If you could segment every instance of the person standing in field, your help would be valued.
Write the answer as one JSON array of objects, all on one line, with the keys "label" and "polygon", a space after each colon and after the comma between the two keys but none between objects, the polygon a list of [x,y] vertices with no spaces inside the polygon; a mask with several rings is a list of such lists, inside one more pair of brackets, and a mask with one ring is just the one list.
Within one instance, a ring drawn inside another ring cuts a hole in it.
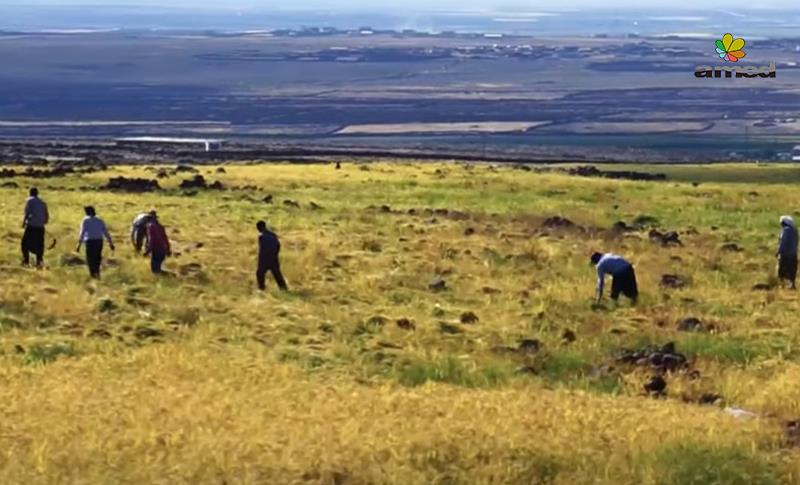
[{"label": "person standing in field", "polygon": [[267,271],[271,272],[277,284],[282,291],[288,291],[288,287],[280,269],[279,256],[281,247],[280,242],[276,234],[268,229],[265,221],[258,221],[256,225],[260,235],[258,240],[259,248],[258,263],[256,275],[259,290],[266,291],[266,283],[265,279]]},{"label": "person standing in field", "polygon": [[796,281],[798,262],[798,231],[795,225],[793,218],[785,215],[780,218],[780,223],[782,227],[782,231],[779,240],[779,245],[775,256],[779,259],[778,270],[778,278],[784,280],[788,280],[790,284],[790,289],[796,289]]},{"label": "person standing in field", "polygon": [[139,214],[133,219],[131,230],[131,242],[137,254],[141,253],[147,239],[147,226],[156,216],[156,212],[153,210],[149,212]]},{"label": "person standing in field", "polygon": [[170,242],[168,238],[164,227],[160,223],[155,211],[150,212],[151,219],[147,226],[147,242],[145,256],[149,255],[151,258],[151,270],[153,274],[163,274],[162,266],[167,257],[172,255]]},{"label": "person standing in field", "polygon": [[22,225],[24,232],[21,243],[22,259],[22,264],[27,267],[30,263],[30,253],[34,254],[36,258],[36,267],[41,268],[43,264],[43,259],[45,248],[45,227],[49,221],[49,213],[47,205],[39,196],[38,188],[30,188],[29,197],[26,201]]},{"label": "person standing in field", "polygon": [[80,253],[81,245],[85,243],[86,249],[86,256],[87,264],[91,277],[97,279],[100,277],[100,270],[102,261],[103,245],[103,238],[107,240],[112,251],[115,249],[112,238],[107,229],[106,225],[103,220],[97,217],[95,207],[88,206],[84,208],[86,216],[81,225],[78,244],[75,251]]},{"label": "person standing in field", "polygon": [[620,256],[609,253],[603,254],[595,252],[591,257],[591,263],[596,266],[597,272],[596,301],[599,304],[602,298],[605,277],[607,274],[612,276],[611,300],[617,301],[620,294],[627,296],[635,306],[638,298],[638,290],[634,268],[632,264]]}]

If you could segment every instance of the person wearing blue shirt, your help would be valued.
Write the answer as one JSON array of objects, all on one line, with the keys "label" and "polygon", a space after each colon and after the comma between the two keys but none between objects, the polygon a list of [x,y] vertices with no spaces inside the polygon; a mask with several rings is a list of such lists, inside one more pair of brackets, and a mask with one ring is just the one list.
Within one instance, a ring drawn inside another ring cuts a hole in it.
[{"label": "person wearing blue shirt", "polygon": [[638,289],[634,269],[632,264],[620,256],[611,253],[603,254],[595,252],[591,257],[591,263],[596,266],[597,274],[596,301],[601,302],[604,285],[605,276],[610,274],[612,278],[611,299],[616,301],[621,293],[631,299],[632,303],[636,304],[638,297]]}]

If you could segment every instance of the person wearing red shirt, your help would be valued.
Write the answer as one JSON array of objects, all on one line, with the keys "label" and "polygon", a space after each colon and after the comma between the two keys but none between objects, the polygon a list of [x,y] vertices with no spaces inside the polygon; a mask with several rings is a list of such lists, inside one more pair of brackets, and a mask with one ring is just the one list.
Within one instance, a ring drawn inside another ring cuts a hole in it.
[{"label": "person wearing red shirt", "polygon": [[160,223],[155,211],[150,211],[151,221],[147,226],[147,244],[145,256],[150,255],[151,259],[151,271],[155,274],[162,274],[162,265],[167,256],[171,256],[171,250],[170,243],[164,228]]}]

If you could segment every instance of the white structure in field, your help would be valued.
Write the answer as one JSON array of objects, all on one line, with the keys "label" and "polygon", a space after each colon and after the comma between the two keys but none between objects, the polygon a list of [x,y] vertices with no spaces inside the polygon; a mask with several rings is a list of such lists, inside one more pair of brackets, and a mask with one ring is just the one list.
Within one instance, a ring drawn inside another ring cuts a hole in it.
[{"label": "white structure in field", "polygon": [[796,146],[795,146],[792,152],[792,160],[796,162],[800,162],[800,145]]},{"label": "white structure in field", "polygon": [[206,152],[215,151],[221,149],[223,144],[223,140],[196,138],[183,138],[161,137],[141,136],[143,137],[128,137],[114,139],[118,145],[123,144],[152,144],[175,145],[189,145],[202,146]]}]

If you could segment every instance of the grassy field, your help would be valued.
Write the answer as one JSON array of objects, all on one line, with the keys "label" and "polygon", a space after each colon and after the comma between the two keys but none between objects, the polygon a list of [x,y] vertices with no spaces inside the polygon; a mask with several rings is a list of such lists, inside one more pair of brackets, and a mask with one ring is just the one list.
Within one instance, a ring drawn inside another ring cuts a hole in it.
[{"label": "grassy field", "polygon": [[[97,190],[113,175],[154,177],[154,171],[121,167],[93,174],[41,180],[14,179],[20,186],[0,189],[0,273],[0,483],[178,483],[473,484],[477,483],[632,484],[775,484],[800,482],[800,466],[789,422],[800,418],[800,331],[797,327],[798,294],[775,286],[775,251],[780,214],[795,213],[796,168],[759,166],[657,167],[672,178],[665,182],[610,181],[484,165],[349,163],[343,166],[282,164],[199,168],[207,179],[221,181],[229,189],[188,195],[176,188],[184,174],[160,180],[163,192],[141,195]],[[595,277],[587,257],[595,249],[627,255],[636,265],[642,297],[639,305],[592,305]],[[52,212],[48,240],[57,239],[43,272],[19,267],[22,206],[30,183],[37,183]],[[137,212],[157,208],[177,254],[164,265],[173,275],[157,278],[126,241],[130,221]],[[92,282],[72,254],[85,204],[94,204],[118,241],[116,255],[107,251],[103,279]],[[256,221],[262,217],[283,239],[282,263],[291,291],[280,295],[271,281],[266,294],[255,291]],[[672,342],[689,366],[666,374],[666,395],[654,398],[643,389],[655,372],[649,365],[620,363],[621,351]],[[663,247],[650,241],[647,227],[623,234],[609,230],[616,221],[636,222],[665,231],[678,231],[684,246]],[[693,316],[713,331],[679,331],[678,321]],[[688,284],[676,290],[659,286],[663,274],[679,275]],[[576,226],[546,229],[543,223],[551,216],[568,217]],[[731,416],[724,408],[742,408],[757,415],[747,420]],[[437,277],[445,280],[444,290],[428,288]],[[736,243],[742,251],[721,251],[726,243]],[[753,291],[755,284],[772,285],[769,291]]]}]

